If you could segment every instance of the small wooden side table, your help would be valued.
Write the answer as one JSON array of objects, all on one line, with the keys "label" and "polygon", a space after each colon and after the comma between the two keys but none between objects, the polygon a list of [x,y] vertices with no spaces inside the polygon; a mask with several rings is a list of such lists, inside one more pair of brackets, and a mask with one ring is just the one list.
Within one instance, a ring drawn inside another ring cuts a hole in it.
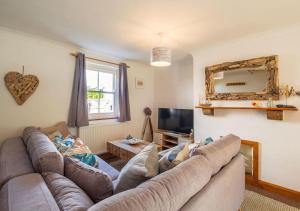
[{"label": "small wooden side table", "polygon": [[[121,140],[107,141],[107,151],[113,155],[118,157],[122,159],[123,160],[127,161],[129,160],[141,151],[142,151],[142,149],[149,144],[150,144],[150,142],[144,141],[140,143],[132,145],[128,143],[129,142],[125,139]],[[160,151],[162,150],[162,146],[157,144],[156,143],[158,151]]]}]

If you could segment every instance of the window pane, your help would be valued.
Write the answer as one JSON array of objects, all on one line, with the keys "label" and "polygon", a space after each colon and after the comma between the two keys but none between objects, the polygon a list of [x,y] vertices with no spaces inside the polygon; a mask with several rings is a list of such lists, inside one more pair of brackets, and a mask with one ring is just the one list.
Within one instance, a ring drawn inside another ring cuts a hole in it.
[{"label": "window pane", "polygon": [[104,92],[102,100],[101,98],[100,101],[100,113],[110,113],[114,112],[114,94],[111,94],[105,93]]},{"label": "window pane", "polygon": [[87,85],[87,89],[90,90],[97,90],[98,86],[97,85],[98,81],[97,83],[98,79],[98,72],[96,71],[86,70],[86,75]]},{"label": "window pane", "polygon": [[114,74],[111,73],[99,72],[99,88],[103,90],[103,91],[112,92],[114,91]]},{"label": "window pane", "polygon": [[100,108],[99,104],[99,100],[90,100],[89,98],[88,103],[88,109],[89,113],[99,113]]}]

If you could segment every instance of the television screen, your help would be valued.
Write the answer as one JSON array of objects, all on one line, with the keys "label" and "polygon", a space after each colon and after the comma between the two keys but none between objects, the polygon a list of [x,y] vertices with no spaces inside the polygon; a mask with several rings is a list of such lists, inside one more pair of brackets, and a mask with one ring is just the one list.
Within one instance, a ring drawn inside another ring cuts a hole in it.
[{"label": "television screen", "polygon": [[177,109],[163,108],[159,108],[158,115],[158,129],[170,131],[174,132],[183,133],[189,134],[193,128],[193,110],[191,109]]}]

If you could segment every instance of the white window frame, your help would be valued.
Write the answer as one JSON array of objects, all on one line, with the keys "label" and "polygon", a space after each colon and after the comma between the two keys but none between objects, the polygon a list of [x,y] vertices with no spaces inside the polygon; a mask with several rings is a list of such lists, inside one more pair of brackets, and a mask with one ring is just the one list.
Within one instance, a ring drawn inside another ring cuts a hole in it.
[{"label": "white window frame", "polygon": [[111,73],[113,74],[114,82],[113,80],[114,86],[114,91],[102,91],[103,94],[107,93],[108,94],[114,94],[114,112],[108,113],[88,113],[89,121],[101,120],[112,119],[116,119],[118,118],[119,110],[119,102],[118,87],[118,83],[119,77],[118,70],[116,66],[104,65],[103,64],[94,62],[86,61],[86,70],[101,72],[107,73]]}]

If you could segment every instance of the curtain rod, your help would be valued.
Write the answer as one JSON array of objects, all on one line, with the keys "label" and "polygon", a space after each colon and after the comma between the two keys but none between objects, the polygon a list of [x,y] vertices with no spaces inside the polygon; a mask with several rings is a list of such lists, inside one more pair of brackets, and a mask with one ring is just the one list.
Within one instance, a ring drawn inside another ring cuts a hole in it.
[{"label": "curtain rod", "polygon": [[[116,63],[103,60],[91,57],[86,56],[85,58],[88,59],[101,62],[114,65],[119,65],[119,63]],[[76,58],[77,54],[75,53],[70,53],[71,56],[75,56]],[[130,66],[126,65],[127,68],[130,68]]]}]

